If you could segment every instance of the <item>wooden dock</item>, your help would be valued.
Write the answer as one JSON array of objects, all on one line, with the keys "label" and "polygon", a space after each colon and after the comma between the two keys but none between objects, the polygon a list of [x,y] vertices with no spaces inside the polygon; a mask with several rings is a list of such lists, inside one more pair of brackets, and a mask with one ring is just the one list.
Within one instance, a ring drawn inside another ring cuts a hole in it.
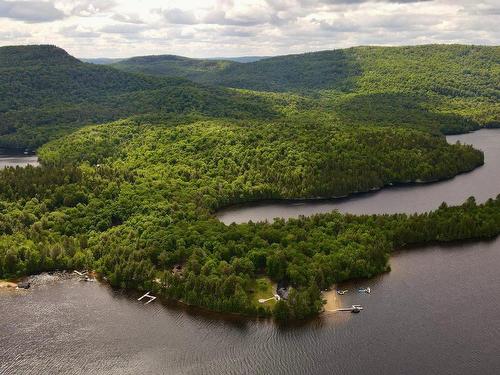
[{"label": "wooden dock", "polygon": [[146,305],[154,301],[157,297],[153,296],[148,293],[150,293],[148,290],[148,292],[139,298],[138,297],[138,301],[140,301],[144,299],[144,298],[148,298],[149,300],[144,304]]},{"label": "wooden dock", "polygon": [[259,299],[258,302],[262,304],[263,303],[273,300],[279,301],[281,299],[279,295],[278,296],[277,294],[272,297],[265,299]]}]

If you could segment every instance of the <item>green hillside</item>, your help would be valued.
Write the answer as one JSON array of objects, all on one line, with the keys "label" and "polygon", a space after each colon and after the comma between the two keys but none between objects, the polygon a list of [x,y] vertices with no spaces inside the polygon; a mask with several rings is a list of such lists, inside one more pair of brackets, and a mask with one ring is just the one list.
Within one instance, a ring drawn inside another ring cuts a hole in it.
[{"label": "green hillside", "polygon": [[[476,123],[471,126],[497,126],[500,122],[500,47],[453,45],[425,45],[408,47],[362,47],[274,57],[247,64],[234,63],[212,69],[201,69],[192,75],[191,64],[202,65],[204,60],[186,60],[186,69],[168,59],[156,58],[154,64],[146,57],[121,61],[116,67],[150,74],[183,76],[199,82],[230,87],[262,91],[281,92],[295,91],[312,95],[320,93],[332,103],[339,105],[338,112],[350,116],[350,106],[366,114],[375,111],[393,112],[392,100],[399,97],[397,106],[420,107],[424,110],[466,118]],[[441,130],[452,133],[460,129],[446,124]]]},{"label": "green hillside", "polygon": [[162,55],[154,56],[135,57],[117,62],[110,65],[118,69],[129,72],[172,77],[181,77],[200,82],[215,82],[217,78],[217,73],[223,71],[238,63],[227,60],[195,59],[172,55]]},{"label": "green hillside", "polygon": [[191,82],[181,78],[159,78],[123,72],[110,67],[84,63],[70,56],[62,49],[52,46],[0,47],[0,91],[9,94],[0,96],[0,147],[36,147],[57,136],[71,131],[80,126],[91,123],[100,123],[133,115],[153,113],[174,114],[186,114],[193,113],[208,116],[228,116],[232,117],[257,116],[272,116],[272,109],[261,99],[233,91],[213,88]]},{"label": "green hillside", "polygon": [[177,56],[151,56],[139,57],[123,60],[113,66],[121,69],[158,75],[189,76],[193,70],[199,72],[192,79],[230,87],[272,92],[328,89],[343,92],[434,92],[438,94],[454,96],[481,96],[493,98],[499,98],[500,66],[500,47],[455,45],[423,45],[406,47],[356,47],[345,49],[272,57],[249,63],[234,63],[225,64],[219,61],[186,58]]},{"label": "green hillside", "polygon": [[[110,66],[83,63],[55,46],[17,46],[0,48],[0,90],[9,94],[0,97],[0,147],[36,147],[52,139],[71,132],[84,124],[96,124],[136,115],[181,115],[239,118],[274,118],[277,112],[287,116],[290,112],[316,112],[318,116],[333,119],[338,123],[354,126],[402,126],[439,133],[457,133],[485,126],[498,126],[500,113],[499,90],[499,47],[431,45],[412,47],[363,47],[269,58],[246,64],[228,61],[192,59],[175,56],[148,56],[129,59]],[[253,90],[254,91],[217,89],[214,85]],[[290,109],[290,100],[295,102]]]}]

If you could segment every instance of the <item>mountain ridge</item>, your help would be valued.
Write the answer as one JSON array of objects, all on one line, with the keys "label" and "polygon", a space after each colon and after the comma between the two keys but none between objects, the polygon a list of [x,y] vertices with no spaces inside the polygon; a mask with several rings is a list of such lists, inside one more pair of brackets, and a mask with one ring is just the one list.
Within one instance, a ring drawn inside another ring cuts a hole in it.
[{"label": "mountain ridge", "polygon": [[180,77],[156,77],[126,72],[107,66],[85,63],[73,57],[61,48],[49,45],[35,45],[37,46],[0,47],[0,91],[10,93],[0,98],[0,146],[17,148],[26,147],[35,148],[53,138],[87,124],[97,124],[131,116],[151,113],[176,114],[182,116],[193,113],[205,116],[226,116],[239,117],[257,113],[269,115],[274,111],[260,98],[250,98],[241,93],[221,88],[216,88],[190,81]]}]

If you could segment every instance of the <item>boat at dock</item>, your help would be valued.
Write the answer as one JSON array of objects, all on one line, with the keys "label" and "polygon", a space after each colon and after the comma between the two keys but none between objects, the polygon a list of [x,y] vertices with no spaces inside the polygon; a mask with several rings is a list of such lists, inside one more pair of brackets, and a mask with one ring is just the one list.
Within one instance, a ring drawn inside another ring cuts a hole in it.
[{"label": "boat at dock", "polygon": [[327,310],[325,311],[332,312],[345,312],[358,313],[362,311],[363,309],[364,308],[360,305],[356,304],[357,305],[353,305],[350,307],[340,308],[333,310]]}]

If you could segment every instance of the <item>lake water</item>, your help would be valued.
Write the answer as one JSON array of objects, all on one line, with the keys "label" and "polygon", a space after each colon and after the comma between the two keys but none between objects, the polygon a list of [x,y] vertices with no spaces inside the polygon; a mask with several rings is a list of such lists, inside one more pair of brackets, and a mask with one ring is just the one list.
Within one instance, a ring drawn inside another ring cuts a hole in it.
[{"label": "lake water", "polygon": [[22,152],[18,151],[2,149],[0,147],[0,169],[7,167],[12,167],[19,166],[24,167],[29,165],[38,166],[38,159],[36,155],[24,155]]},{"label": "lake water", "polygon": [[[441,374],[460,375],[497,373],[500,368],[500,292],[500,238],[492,241],[427,247],[394,254],[391,258],[392,271],[371,280],[347,283],[339,287],[350,290],[345,296],[337,296],[337,306],[347,306],[358,303],[365,307],[360,314],[328,313],[305,325],[282,328],[269,321],[257,321],[234,317],[230,318],[181,307],[164,305],[156,301],[148,305],[141,304],[136,298],[98,283],[87,283],[74,280],[42,282],[26,291],[0,293],[0,374],[325,374]],[[364,200],[365,210],[375,209],[366,202],[370,197],[397,209],[395,200],[399,200],[400,210],[423,210],[424,201],[462,200],[472,194],[483,200],[500,192],[500,148],[500,131],[483,131],[461,137],[486,152],[486,166],[446,182],[423,186],[396,188],[342,202],[343,210],[350,211],[347,203],[352,202],[352,210],[359,210]],[[359,294],[356,288],[370,286],[372,294]],[[385,201],[378,198],[395,193]]]},{"label": "lake water", "polygon": [[[360,314],[331,313],[303,326],[282,329],[271,322],[228,319],[181,308],[168,307],[156,302],[145,306],[133,298],[98,283],[86,283],[73,280],[56,282],[34,287],[26,292],[9,292],[0,296],[0,374],[259,374],[373,374],[396,375],[447,374],[454,375],[495,374],[500,367],[498,349],[500,342],[500,240],[491,242],[443,247],[436,246],[395,254],[391,259],[392,271],[370,281],[341,285],[351,291],[339,298],[341,307],[360,302],[365,308]],[[358,286],[371,286],[371,295],[354,292]]]}]

